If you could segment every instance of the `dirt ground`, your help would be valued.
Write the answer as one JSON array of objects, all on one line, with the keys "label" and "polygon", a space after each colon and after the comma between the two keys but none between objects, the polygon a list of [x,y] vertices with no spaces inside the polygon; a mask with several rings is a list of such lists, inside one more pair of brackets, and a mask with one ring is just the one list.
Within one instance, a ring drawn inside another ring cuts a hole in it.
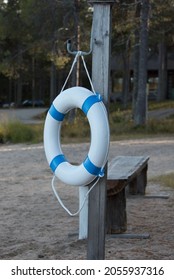
[{"label": "dirt ground", "polygon": [[[52,175],[45,158],[44,150],[42,145],[0,145],[0,152],[0,222],[0,259],[21,259],[25,260],[36,259],[86,259],[87,249],[87,241],[83,240],[78,240],[78,217],[71,217],[61,208],[53,194],[51,187],[51,181]],[[169,199],[159,198],[146,198],[142,196],[127,196],[127,216],[128,226],[127,233],[138,234],[148,233],[150,237],[146,239],[114,238],[111,236],[106,236],[105,250],[107,259],[174,259],[174,189],[167,188],[166,186],[154,185],[150,184],[150,178],[157,175],[174,171],[174,138],[155,138],[157,139],[134,140],[112,142],[110,148],[109,161],[117,155],[146,155],[150,156],[148,171],[148,177],[147,194],[165,194],[169,195]],[[78,207],[78,188],[63,185],[59,181],[57,184],[59,192],[65,203],[72,211],[76,211]],[[63,145],[63,150],[69,161],[81,163],[88,151],[88,144]]]}]

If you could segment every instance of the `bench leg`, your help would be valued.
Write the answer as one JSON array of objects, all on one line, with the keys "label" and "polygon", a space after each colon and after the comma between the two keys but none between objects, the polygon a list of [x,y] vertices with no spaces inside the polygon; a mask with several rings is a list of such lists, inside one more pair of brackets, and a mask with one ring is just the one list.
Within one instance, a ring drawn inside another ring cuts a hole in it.
[{"label": "bench leg", "polygon": [[137,182],[137,192],[140,194],[145,195],[147,182],[147,173],[148,165],[146,165],[139,176],[138,175]]},{"label": "bench leg", "polygon": [[133,181],[129,183],[129,193],[132,194],[140,194],[145,195],[146,188],[147,182],[147,170],[148,166],[146,165],[138,176],[132,180]]},{"label": "bench leg", "polygon": [[112,196],[108,196],[107,198],[106,225],[106,230],[107,234],[116,234],[125,232],[127,229],[127,224],[126,205],[126,201],[125,188],[123,188],[120,192]]}]

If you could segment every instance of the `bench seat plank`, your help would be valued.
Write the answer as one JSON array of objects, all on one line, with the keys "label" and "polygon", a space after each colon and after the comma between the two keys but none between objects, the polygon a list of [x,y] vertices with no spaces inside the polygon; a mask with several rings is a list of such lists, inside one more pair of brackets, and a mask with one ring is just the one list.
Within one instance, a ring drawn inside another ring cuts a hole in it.
[{"label": "bench seat plank", "polygon": [[149,157],[139,156],[117,156],[109,163],[108,168],[108,180],[129,180],[133,177],[140,172],[147,163],[149,159]]},{"label": "bench seat plank", "polygon": [[[130,191],[133,195],[138,190],[134,189],[138,186],[138,184],[142,186],[143,182],[141,183],[142,179],[143,179],[144,183],[145,186],[146,184],[146,178],[145,178],[147,171],[147,163],[149,159],[149,156],[117,156],[110,162],[108,166],[107,183],[107,195],[114,195],[119,192],[129,184],[130,184]],[[143,178],[141,178],[141,172],[143,177]],[[142,171],[145,170],[145,172]]]}]

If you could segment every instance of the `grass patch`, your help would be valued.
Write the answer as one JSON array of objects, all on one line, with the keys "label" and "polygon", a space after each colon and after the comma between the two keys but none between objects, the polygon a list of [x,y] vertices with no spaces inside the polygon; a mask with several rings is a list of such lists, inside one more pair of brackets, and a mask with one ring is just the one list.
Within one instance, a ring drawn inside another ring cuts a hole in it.
[{"label": "grass patch", "polygon": [[164,136],[168,135],[169,136],[174,134],[174,120],[173,116],[163,119],[157,120],[159,119],[149,119],[146,126],[135,126],[132,119],[132,114],[131,110],[120,110],[118,109],[117,111],[110,114],[109,117],[111,135],[111,139],[114,140],[123,139],[130,138],[128,139],[142,138],[158,136]]},{"label": "grass patch", "polygon": [[149,180],[154,183],[158,183],[160,184],[174,189],[174,173],[168,173],[170,174],[166,174],[155,177],[151,179]]},{"label": "grass patch", "polygon": [[[132,117],[132,112],[131,107],[126,110],[117,104],[110,104],[112,105],[110,109],[109,118],[110,127],[111,141],[116,140],[127,139],[144,138],[166,136],[170,136],[174,135],[174,115],[164,119],[149,119],[146,126],[142,126],[136,127],[133,122]],[[25,142],[34,143],[38,143],[43,141],[43,130],[44,122],[46,114],[44,113],[39,117],[43,120],[43,124],[32,125],[24,124],[18,121],[12,121],[5,119],[0,121],[0,143],[20,143]],[[86,142],[90,141],[90,130],[88,121],[85,115],[79,108],[75,110],[71,110],[70,113],[66,114],[65,118],[62,124],[61,133],[61,140],[63,143],[67,143]],[[164,108],[168,108],[170,103],[170,108],[174,105],[174,101],[158,103],[151,103],[151,108],[155,109]]]},{"label": "grass patch", "polygon": [[150,101],[148,103],[148,109],[151,110],[166,109],[174,108],[174,101],[172,100],[167,100],[162,102]]},{"label": "grass patch", "polygon": [[[76,109],[74,113],[75,115],[75,119],[71,114],[72,111],[66,115],[64,120],[62,124],[61,131],[61,139],[63,143],[72,142],[70,143],[77,142],[90,141],[90,129],[88,121],[86,117],[83,112],[79,109]],[[71,118],[73,118],[74,119],[72,121]]]},{"label": "grass patch", "polygon": [[22,143],[26,142],[35,143],[41,142],[43,138],[42,136],[43,132],[43,124],[42,126],[38,125],[26,125],[16,120],[14,121],[6,121],[2,123],[0,123],[0,143]]}]

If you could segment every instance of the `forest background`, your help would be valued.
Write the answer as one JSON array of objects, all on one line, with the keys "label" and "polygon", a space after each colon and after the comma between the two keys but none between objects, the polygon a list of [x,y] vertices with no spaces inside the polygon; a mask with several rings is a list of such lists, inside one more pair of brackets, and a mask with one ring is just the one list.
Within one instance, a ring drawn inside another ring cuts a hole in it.
[{"label": "forest background", "polygon": [[[44,100],[44,103],[49,106],[60,90],[70,68],[73,57],[67,52],[66,48],[67,40],[71,40],[73,50],[80,49],[88,51],[90,46],[93,7],[85,0],[68,0],[64,1],[58,0],[0,0],[0,105],[6,103],[10,104],[14,103],[16,107],[20,107],[23,101],[27,99],[33,100]],[[146,102],[147,98],[146,94],[147,74],[147,60],[149,55],[157,54],[159,58],[159,84],[157,101],[162,101],[166,99],[167,71],[166,61],[167,53],[174,52],[174,0],[117,0],[113,6],[112,11],[112,38],[111,57],[118,56],[122,58],[123,62],[123,67],[122,71],[123,79],[123,103],[126,108],[129,91],[129,73],[127,65],[130,55],[133,54],[134,60],[134,82],[132,98],[134,123],[137,125],[146,123],[147,106]],[[69,86],[80,85],[88,87],[88,82],[83,68],[77,65],[77,69],[74,72],[69,82]],[[91,55],[86,58],[89,70],[91,68]]]}]

